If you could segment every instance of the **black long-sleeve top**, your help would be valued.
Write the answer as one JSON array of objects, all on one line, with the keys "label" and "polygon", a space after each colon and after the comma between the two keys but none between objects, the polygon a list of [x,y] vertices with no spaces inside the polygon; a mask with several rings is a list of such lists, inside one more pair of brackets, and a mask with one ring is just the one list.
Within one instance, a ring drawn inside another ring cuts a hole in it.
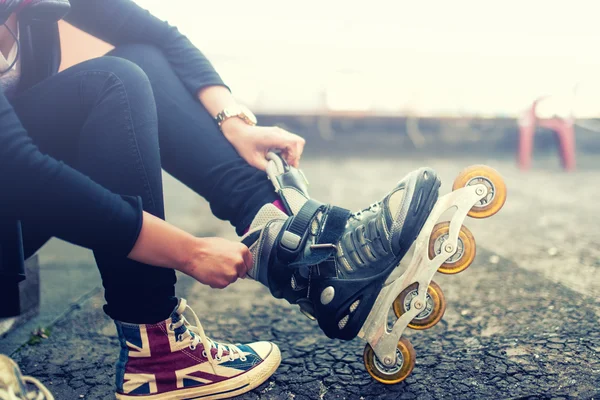
[{"label": "black long-sleeve top", "polygon": [[[6,97],[0,93],[0,226],[12,226],[10,222],[25,218],[34,220],[37,216],[54,227],[56,236],[73,243],[94,249],[108,248],[123,255],[128,254],[137,239],[142,222],[142,205],[140,199],[113,193],[67,165],[41,153],[26,132]],[[152,15],[130,0],[71,0],[71,10],[65,19],[77,27],[115,46],[128,43],[142,43],[154,45],[163,51],[175,71],[189,91],[195,95],[203,87],[224,84],[208,60],[191,42],[174,27]],[[22,50],[23,73],[20,91],[57,72],[60,59],[57,29],[55,24],[51,27],[21,27],[22,47],[27,46],[27,36],[31,38],[31,46]],[[7,236],[0,232],[0,239]],[[0,276],[3,267],[0,260]]]}]

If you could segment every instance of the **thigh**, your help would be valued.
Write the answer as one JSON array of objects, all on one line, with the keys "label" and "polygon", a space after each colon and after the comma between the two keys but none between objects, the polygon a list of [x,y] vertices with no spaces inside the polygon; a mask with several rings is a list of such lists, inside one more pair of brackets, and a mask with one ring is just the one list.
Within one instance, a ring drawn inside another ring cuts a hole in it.
[{"label": "thigh", "polygon": [[74,66],[42,82],[18,95],[12,104],[26,130],[41,151],[73,167],[115,193],[126,195],[142,196],[145,210],[163,218],[161,163],[160,159],[156,110],[152,89],[144,72],[135,64],[123,59],[114,57],[100,57]]},{"label": "thigh", "polygon": [[[77,93],[80,68],[73,68],[40,83],[34,88],[21,93],[12,103],[16,113],[27,131],[41,151],[71,165],[75,165],[77,150],[77,136],[85,120],[86,114],[83,106]],[[21,221],[24,254],[25,260],[34,254],[53,236],[53,229],[44,223],[33,218],[28,218]]]},{"label": "thigh", "polygon": [[241,231],[248,225],[255,214],[262,205],[277,199],[273,189],[264,172],[258,170],[246,163],[222,134],[212,117],[202,105],[187,89],[173,70],[161,51],[154,47],[145,45],[123,45],[113,50],[110,55],[127,59],[137,64],[147,75],[152,86],[157,108],[161,155],[163,168],[207,200],[215,216],[229,221]]},{"label": "thigh", "polygon": [[[150,197],[162,197],[162,188],[160,184],[160,167],[155,110],[152,117],[131,117],[124,91],[140,92],[143,97],[151,96],[151,89],[144,73],[135,65],[122,59],[109,57],[91,60],[77,65],[47,79],[18,95],[12,102],[15,112],[40,151],[68,164],[113,191],[121,194],[142,195],[146,207],[151,205]],[[50,237],[57,233],[55,227],[37,218],[32,217],[22,220],[25,256],[35,253]],[[137,174],[139,168],[154,169],[154,185],[148,183],[147,173]],[[127,138],[128,125],[138,122],[137,138]],[[144,133],[147,118],[153,121],[154,132]],[[143,75],[147,88],[146,93],[138,82],[140,77],[132,77],[137,73]],[[139,151],[144,153],[145,164],[157,164],[139,167]],[[162,203],[152,211],[162,217]],[[137,146],[142,148],[131,151],[130,140],[135,140]],[[150,188],[160,193],[156,196],[152,196]],[[152,99],[145,105],[155,106]],[[119,88],[117,83],[129,88]]]}]

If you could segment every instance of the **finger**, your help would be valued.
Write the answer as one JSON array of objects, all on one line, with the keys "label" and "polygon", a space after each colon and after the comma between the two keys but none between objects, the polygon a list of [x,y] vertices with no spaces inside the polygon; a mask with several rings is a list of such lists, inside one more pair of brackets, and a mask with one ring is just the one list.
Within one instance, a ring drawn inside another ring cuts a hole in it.
[{"label": "finger", "polygon": [[294,140],[293,144],[290,146],[291,150],[289,153],[290,154],[289,159],[290,157],[289,163],[296,168],[299,168],[300,156],[301,158],[302,151],[302,147],[299,142],[300,141]]},{"label": "finger", "polygon": [[243,258],[237,263],[236,264],[236,274],[235,279],[240,278],[246,275],[247,269],[244,258]]},{"label": "finger", "polygon": [[298,161],[298,150],[296,141],[293,135],[285,135],[287,136],[283,145],[284,147],[283,157],[285,158],[286,162],[294,167],[297,167]]},{"label": "finger", "polygon": [[277,127],[274,127],[272,131],[274,133],[268,137],[268,146],[274,148],[281,150],[281,155],[287,163],[295,167],[297,167],[299,163],[300,154],[302,150],[298,145],[298,143],[304,140],[297,135]]},{"label": "finger", "polygon": [[216,283],[211,283],[209,286],[214,289],[222,289],[226,287],[227,285],[227,283],[219,282],[214,282]]},{"label": "finger", "polygon": [[286,148],[284,157],[288,163],[289,164],[294,167],[297,167],[297,160],[295,144],[291,141]]},{"label": "finger", "polygon": [[292,152],[293,158],[290,162],[291,165],[296,168],[299,168],[300,155],[301,153],[299,145],[296,141],[293,146],[294,151]]},{"label": "finger", "polygon": [[298,135],[292,133],[288,133],[291,142],[290,147],[292,150],[290,153],[291,158],[290,162],[294,167],[299,168],[300,160],[304,149],[305,141],[303,138]]},{"label": "finger", "polygon": [[245,250],[242,255],[243,255],[245,268],[244,275],[242,276],[246,276],[248,272],[252,269],[253,265],[253,258],[251,253],[248,248],[245,245]]},{"label": "finger", "polygon": [[266,160],[266,155],[258,155],[253,161],[252,165],[256,168],[262,171],[266,171],[266,170],[268,163],[267,158]]},{"label": "finger", "polygon": [[300,139],[297,144],[297,160],[298,166],[302,156],[305,144],[305,140],[302,138],[298,138]]},{"label": "finger", "polygon": [[267,137],[265,141],[265,147],[273,150],[277,150],[280,152],[280,156],[287,162],[289,163],[290,161],[289,153],[291,144],[290,140],[283,135],[274,134]]}]

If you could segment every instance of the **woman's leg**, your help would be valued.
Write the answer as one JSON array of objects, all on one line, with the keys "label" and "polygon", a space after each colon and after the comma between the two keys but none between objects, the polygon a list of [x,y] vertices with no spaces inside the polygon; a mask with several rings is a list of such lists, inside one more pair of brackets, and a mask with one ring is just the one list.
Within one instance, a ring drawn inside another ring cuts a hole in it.
[{"label": "woman's leg", "polygon": [[250,166],[241,158],[222,134],[213,119],[202,105],[184,86],[160,50],[149,45],[122,45],[111,51],[109,55],[124,58],[138,65],[147,74],[153,89],[157,107],[160,147],[163,168],[207,200],[215,216],[221,219],[229,220],[240,235],[249,226],[257,212],[264,204],[272,202],[278,199],[265,173]]},{"label": "woman's leg", "polygon": [[[257,387],[275,371],[281,359],[278,347],[268,341],[234,346],[221,344],[206,338],[194,314],[189,313],[198,327],[191,327],[182,316],[188,308],[186,301],[174,298],[175,274],[173,270],[142,265],[104,250],[94,252],[106,289],[107,313],[115,320],[121,349],[116,368],[115,380],[118,397],[130,399],[153,398],[195,398],[226,394],[237,395]],[[144,72],[132,62],[114,57],[102,57],[76,66],[36,86],[18,99],[16,107],[27,129],[42,150],[75,167],[109,189],[121,194],[142,196],[145,210],[159,217],[164,215],[156,106],[151,86]],[[33,221],[26,221],[25,225],[31,234],[43,232]],[[195,169],[203,166],[189,165]]]},{"label": "woman's leg", "polygon": [[[152,89],[144,72],[131,62],[115,57],[102,57],[75,66],[39,84],[20,95],[13,103],[24,126],[42,151],[72,166],[107,188],[119,194],[141,196],[145,211],[164,219],[164,212],[156,110]],[[109,248],[94,252],[103,281],[107,303],[105,310],[112,318],[134,323],[151,323],[166,319],[177,303],[174,293],[175,275],[173,270],[148,266],[112,254]],[[23,228],[26,245],[30,253],[52,235],[52,227],[36,225],[36,220],[24,220]],[[81,229],[95,229],[92,225]]]}]

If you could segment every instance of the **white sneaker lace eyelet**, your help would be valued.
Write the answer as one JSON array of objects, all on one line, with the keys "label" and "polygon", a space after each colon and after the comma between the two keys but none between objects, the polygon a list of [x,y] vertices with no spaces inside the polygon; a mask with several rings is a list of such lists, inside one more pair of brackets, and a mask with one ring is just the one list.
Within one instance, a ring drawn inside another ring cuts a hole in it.
[{"label": "white sneaker lace eyelet", "polygon": [[214,358],[218,361],[221,361],[222,359],[223,358],[218,356]]},{"label": "white sneaker lace eyelet", "polygon": [[234,358],[233,357],[229,357],[228,360],[229,361],[234,361]]},{"label": "white sneaker lace eyelet", "polygon": [[192,344],[192,345],[189,346],[189,349],[193,351],[196,350],[196,346]]},{"label": "white sneaker lace eyelet", "polygon": [[205,350],[202,351],[202,356],[205,358],[207,358],[207,354]]},{"label": "white sneaker lace eyelet", "polygon": [[243,356],[245,357],[240,357],[240,361],[244,362],[247,361],[247,357]]},{"label": "white sneaker lace eyelet", "polygon": [[170,331],[174,331],[173,325],[171,322],[168,327],[168,328]]},{"label": "white sneaker lace eyelet", "polygon": [[182,334],[178,334],[176,338],[177,343],[178,342],[182,340]]}]

